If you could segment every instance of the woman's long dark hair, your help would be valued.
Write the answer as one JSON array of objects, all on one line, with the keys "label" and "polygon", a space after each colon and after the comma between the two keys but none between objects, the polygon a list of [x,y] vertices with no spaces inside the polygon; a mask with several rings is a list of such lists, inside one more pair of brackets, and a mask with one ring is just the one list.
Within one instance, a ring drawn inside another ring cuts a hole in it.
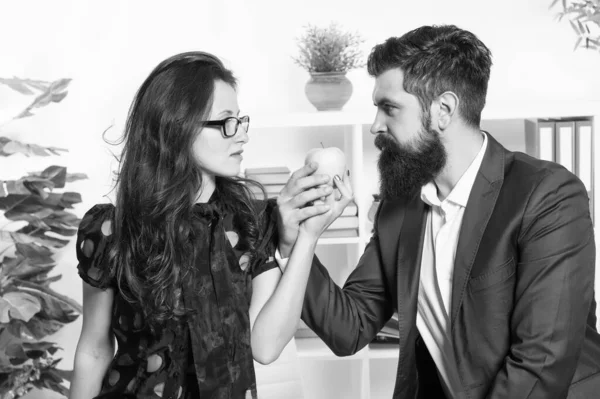
[{"label": "woman's long dark hair", "polygon": [[[187,311],[180,306],[178,286],[186,266],[191,266],[195,250],[192,244],[193,207],[202,183],[201,170],[192,153],[193,143],[212,107],[215,81],[220,80],[236,88],[236,79],[217,57],[203,52],[189,52],[176,55],[162,62],[154,69],[139,89],[130,108],[123,139],[124,145],[116,181],[117,196],[113,234],[115,245],[109,256],[111,275],[116,277],[121,295],[141,308],[150,327],[158,327],[167,320],[184,316]],[[236,210],[235,223],[240,230],[246,249],[253,253],[259,233],[258,223],[249,191],[240,178],[217,177],[215,194],[224,208]]]}]

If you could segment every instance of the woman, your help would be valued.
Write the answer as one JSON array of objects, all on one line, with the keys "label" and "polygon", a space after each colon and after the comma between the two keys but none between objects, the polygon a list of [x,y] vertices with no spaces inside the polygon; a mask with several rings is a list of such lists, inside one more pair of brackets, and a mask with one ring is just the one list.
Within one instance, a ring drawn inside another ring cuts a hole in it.
[{"label": "woman", "polygon": [[[98,204],[87,212],[80,225],[77,244],[79,274],[84,281],[82,330],[76,353],[70,398],[256,398],[253,358],[264,364],[274,361],[293,335],[299,318],[316,239],[350,200],[351,193],[338,202],[303,208],[301,218],[315,216],[303,222],[287,268],[282,276],[273,257],[277,244],[275,201],[254,201],[239,175],[243,149],[248,140],[249,117],[239,115],[235,79],[218,58],[206,53],[195,52],[176,55],[159,64],[141,86],[131,107],[125,131],[125,143],[118,176],[116,205]],[[331,194],[331,186],[310,191],[314,199]],[[118,349],[115,355],[113,336],[117,339]]]}]

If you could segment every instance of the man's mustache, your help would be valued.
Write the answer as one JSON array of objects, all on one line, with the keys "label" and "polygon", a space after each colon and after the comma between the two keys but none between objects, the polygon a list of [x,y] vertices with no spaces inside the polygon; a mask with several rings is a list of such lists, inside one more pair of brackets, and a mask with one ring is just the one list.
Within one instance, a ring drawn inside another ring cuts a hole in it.
[{"label": "man's mustache", "polygon": [[376,137],[374,141],[374,145],[380,150],[383,151],[389,148],[397,148],[397,144],[395,140],[386,133],[381,133],[376,136]]}]

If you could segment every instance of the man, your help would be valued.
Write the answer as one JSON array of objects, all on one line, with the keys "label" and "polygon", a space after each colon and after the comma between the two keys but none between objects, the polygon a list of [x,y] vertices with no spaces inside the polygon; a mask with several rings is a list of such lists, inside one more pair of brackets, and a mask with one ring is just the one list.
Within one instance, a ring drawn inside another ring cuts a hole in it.
[{"label": "man", "polygon": [[[507,150],[479,127],[492,63],[489,49],[471,33],[453,26],[425,26],[375,46],[368,59],[368,72],[376,78],[373,99],[377,111],[372,130],[378,150],[382,200],[376,217],[374,233],[358,265],[341,289],[335,285],[318,259],[314,258],[305,298],[302,318],[338,356],[351,355],[367,345],[396,310],[399,318],[399,360],[394,398],[591,398],[600,396],[600,337],[596,330],[594,291],[595,245],[586,191],[580,180],[561,166]],[[304,189],[317,184],[311,168],[303,168],[289,181],[278,200],[280,216],[280,252],[285,258],[293,245],[302,206],[318,195]]]}]

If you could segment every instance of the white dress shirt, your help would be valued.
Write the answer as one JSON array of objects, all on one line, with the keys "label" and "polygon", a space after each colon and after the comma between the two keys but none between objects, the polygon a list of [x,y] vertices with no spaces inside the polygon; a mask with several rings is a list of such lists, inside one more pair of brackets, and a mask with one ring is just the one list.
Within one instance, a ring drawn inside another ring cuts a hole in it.
[{"label": "white dress shirt", "polygon": [[487,137],[483,132],[484,140],[479,152],[450,193],[443,201],[439,200],[435,183],[431,181],[421,188],[421,199],[431,207],[428,211],[423,244],[417,312],[417,328],[437,367],[442,387],[449,399],[460,398],[463,390],[459,379],[450,331],[450,318],[453,274],[456,251],[463,217],[469,196],[484,156],[487,145]]}]

